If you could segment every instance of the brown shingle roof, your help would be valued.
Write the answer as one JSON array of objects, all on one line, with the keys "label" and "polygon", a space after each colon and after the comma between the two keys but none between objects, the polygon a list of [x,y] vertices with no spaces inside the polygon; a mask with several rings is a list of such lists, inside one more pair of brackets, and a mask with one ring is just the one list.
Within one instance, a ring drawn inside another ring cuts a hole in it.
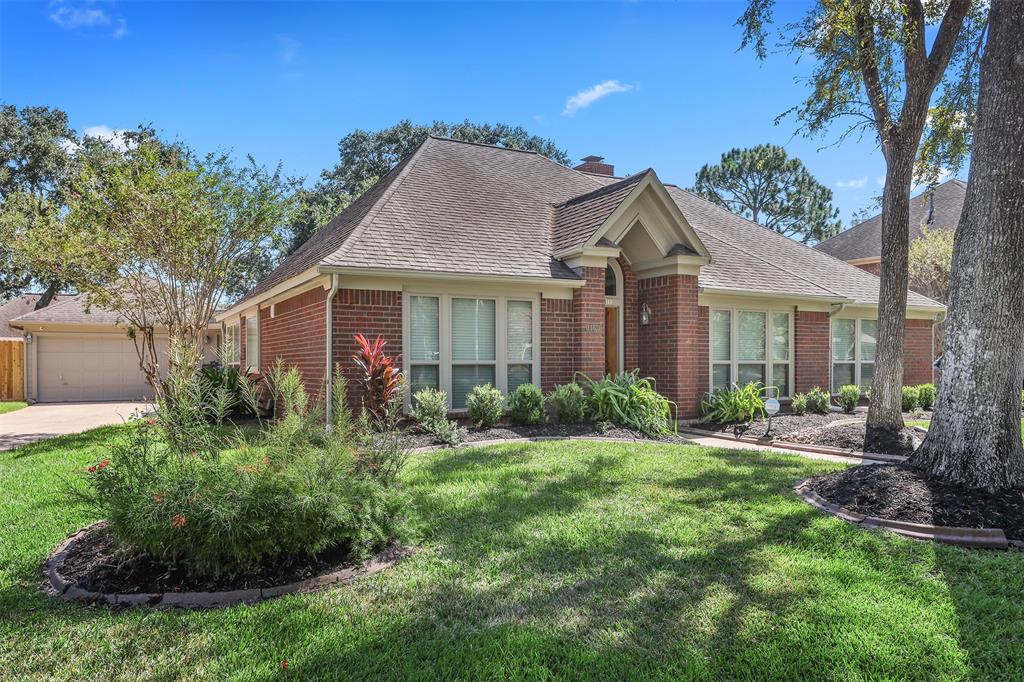
[{"label": "brown shingle roof", "polygon": [[[313,266],[489,276],[578,279],[578,275],[552,255],[589,239],[648,171],[625,179],[585,174],[559,165],[535,153],[435,138],[430,138],[407,159],[297,251],[253,291],[258,294]],[[742,218],[677,187],[667,186],[670,196],[711,254],[712,263],[701,268],[700,284],[704,287],[876,303],[879,278]],[[911,292],[910,305],[939,306],[934,302]]]},{"label": "brown shingle roof", "polygon": [[[42,295],[41,293],[27,293],[15,297],[0,306],[0,338],[10,338],[15,337],[19,338],[23,335],[21,330],[9,326],[9,321],[33,311],[37,302]],[[51,302],[51,306],[68,297],[59,295]]]},{"label": "brown shingle roof", "polygon": [[11,321],[26,324],[41,324],[45,323],[58,324],[103,325],[116,325],[120,319],[117,313],[99,308],[95,306],[89,306],[85,294],[66,297],[62,300],[39,310],[29,312]]},{"label": "brown shingle roof", "polygon": [[[927,191],[911,199],[909,234],[911,242],[922,235],[922,227],[933,229],[956,229],[963,207],[966,191],[966,184],[958,179],[951,179],[935,187],[933,191],[934,211],[931,210],[931,201]],[[880,214],[854,226],[834,237],[818,244],[814,248],[846,261],[870,258],[880,258],[881,250],[881,216]]]}]

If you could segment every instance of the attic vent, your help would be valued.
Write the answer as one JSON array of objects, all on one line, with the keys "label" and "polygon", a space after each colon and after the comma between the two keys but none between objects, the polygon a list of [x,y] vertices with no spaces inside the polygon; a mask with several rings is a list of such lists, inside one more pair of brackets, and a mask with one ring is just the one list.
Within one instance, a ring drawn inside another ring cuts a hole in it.
[{"label": "attic vent", "polygon": [[614,165],[603,163],[604,157],[592,155],[583,158],[581,163],[573,169],[583,172],[601,175],[614,176]]}]

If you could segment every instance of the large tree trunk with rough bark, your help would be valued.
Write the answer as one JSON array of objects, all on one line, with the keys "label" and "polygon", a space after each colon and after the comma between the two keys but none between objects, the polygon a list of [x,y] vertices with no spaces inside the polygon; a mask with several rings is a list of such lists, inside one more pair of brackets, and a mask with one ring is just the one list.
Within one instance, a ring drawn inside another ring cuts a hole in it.
[{"label": "large tree trunk with rough bark", "polygon": [[881,267],[874,380],[867,422],[865,449],[873,451],[886,451],[887,442],[903,427],[902,410],[902,386],[906,307],[908,286],[908,274],[910,194],[919,135],[910,143],[894,141],[887,154],[887,171],[883,198]]},{"label": "large tree trunk with rough bark", "polygon": [[982,62],[979,101],[971,167],[963,212],[955,238],[952,283],[938,400],[928,436],[912,460],[915,465],[944,480],[991,491],[1024,486],[1024,451],[1020,430],[1022,381],[1024,377],[1024,184],[1024,3],[1019,0],[992,0],[986,52]]}]

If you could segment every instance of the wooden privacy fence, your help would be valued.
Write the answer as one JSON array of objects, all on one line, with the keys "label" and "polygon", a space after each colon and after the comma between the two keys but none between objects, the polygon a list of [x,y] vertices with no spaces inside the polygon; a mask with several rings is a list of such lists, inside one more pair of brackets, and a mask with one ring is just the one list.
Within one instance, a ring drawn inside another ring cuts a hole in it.
[{"label": "wooden privacy fence", "polygon": [[24,341],[20,339],[0,339],[0,401],[21,401],[25,400],[24,387]]}]

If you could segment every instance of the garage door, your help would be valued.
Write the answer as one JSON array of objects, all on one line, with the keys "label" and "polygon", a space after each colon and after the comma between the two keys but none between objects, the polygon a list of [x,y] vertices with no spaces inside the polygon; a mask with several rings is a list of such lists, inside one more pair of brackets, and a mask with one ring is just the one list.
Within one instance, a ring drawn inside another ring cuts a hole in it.
[{"label": "garage door", "polygon": [[[124,337],[108,336],[41,336],[36,336],[38,345],[37,351],[38,399],[43,402],[126,400],[139,400],[153,397],[153,391],[138,368],[138,359],[133,341]],[[163,341],[161,352],[166,353],[166,341]]]}]

